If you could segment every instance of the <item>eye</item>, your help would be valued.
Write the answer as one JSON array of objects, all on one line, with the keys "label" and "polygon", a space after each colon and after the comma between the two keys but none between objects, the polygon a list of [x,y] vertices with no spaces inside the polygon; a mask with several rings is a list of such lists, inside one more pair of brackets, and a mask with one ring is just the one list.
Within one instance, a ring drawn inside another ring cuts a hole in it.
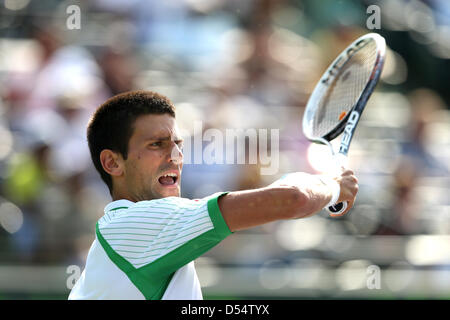
[{"label": "eye", "polygon": [[149,146],[154,147],[159,147],[163,144],[162,143],[161,141],[157,141],[157,142],[150,143]]}]

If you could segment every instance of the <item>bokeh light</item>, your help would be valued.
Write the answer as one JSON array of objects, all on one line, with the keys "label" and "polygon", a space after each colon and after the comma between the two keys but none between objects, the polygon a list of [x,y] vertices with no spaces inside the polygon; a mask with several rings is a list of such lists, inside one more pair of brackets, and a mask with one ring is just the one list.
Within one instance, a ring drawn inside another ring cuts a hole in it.
[{"label": "bokeh light", "polygon": [[22,226],[24,218],[23,219],[23,214],[20,208],[10,202],[4,202],[0,204],[0,225],[8,232],[12,234],[18,231]]}]

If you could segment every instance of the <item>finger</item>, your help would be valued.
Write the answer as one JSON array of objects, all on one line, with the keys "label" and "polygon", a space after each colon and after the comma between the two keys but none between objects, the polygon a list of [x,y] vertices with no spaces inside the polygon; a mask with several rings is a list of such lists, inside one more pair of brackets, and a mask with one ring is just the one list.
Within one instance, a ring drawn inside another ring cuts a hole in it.
[{"label": "finger", "polygon": [[359,188],[360,187],[356,184],[354,188],[354,198],[355,200],[357,193],[358,195]]},{"label": "finger", "polygon": [[345,169],[342,173],[341,175],[344,176],[354,176],[354,171],[350,169]]},{"label": "finger", "polygon": [[353,206],[355,201],[353,198],[353,200],[348,202],[348,206],[346,210],[343,214],[346,214]]},{"label": "finger", "polygon": [[339,216],[343,216],[347,214],[350,210],[352,207],[354,202],[347,201],[348,205],[345,211],[340,214]]}]

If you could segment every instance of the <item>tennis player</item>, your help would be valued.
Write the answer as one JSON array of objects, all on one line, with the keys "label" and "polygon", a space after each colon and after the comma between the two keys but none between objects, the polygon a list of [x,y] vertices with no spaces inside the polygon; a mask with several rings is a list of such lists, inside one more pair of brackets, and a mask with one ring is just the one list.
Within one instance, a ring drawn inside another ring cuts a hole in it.
[{"label": "tennis player", "polygon": [[202,199],[192,200],[180,197],[181,176],[183,163],[182,142],[175,118],[175,109],[170,100],[159,94],[148,91],[132,91],[112,97],[97,109],[88,125],[87,136],[93,163],[110,190],[113,201],[106,206],[96,226],[96,237],[89,251],[84,271],[69,295],[69,299],[175,299],[194,300],[203,299],[200,285],[193,261],[234,232],[278,220],[304,218],[319,212],[322,208],[338,202],[348,201],[350,210],[354,202],[358,188],[356,178],[351,170],[343,170],[341,175],[333,177],[314,175],[299,172],[288,174],[265,188],[234,192],[218,192]]}]

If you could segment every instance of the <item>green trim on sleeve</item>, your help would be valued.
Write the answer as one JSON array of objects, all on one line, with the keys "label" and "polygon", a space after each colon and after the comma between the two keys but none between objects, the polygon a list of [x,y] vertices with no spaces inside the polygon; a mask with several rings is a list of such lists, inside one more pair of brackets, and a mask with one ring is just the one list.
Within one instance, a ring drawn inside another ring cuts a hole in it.
[{"label": "green trim on sleeve", "polygon": [[180,268],[202,255],[216,245],[222,240],[232,233],[223,218],[218,203],[218,198],[229,192],[214,194],[207,202],[207,209],[214,228],[185,243],[171,252],[140,268],[136,268],[129,262],[115,251],[104,238],[100,232],[98,222],[96,225],[96,232],[97,238],[108,256],[117,267],[125,273],[133,284],[137,287],[147,300],[158,300],[162,298],[175,272]]},{"label": "green trim on sleeve", "polygon": [[219,197],[226,194],[226,192],[224,193],[218,194],[209,199],[207,203],[208,212],[213,223],[214,228],[188,241],[179,247],[165,255],[157,259],[149,264],[139,268],[147,274],[151,274],[155,276],[166,275],[171,272],[175,271],[197,258],[215,246],[229,235],[232,234],[225,222],[219,209],[218,202]]},{"label": "green trim on sleeve", "polygon": [[220,240],[222,240],[227,236],[233,233],[230,230],[223,217],[218,204],[218,200],[220,197],[225,195],[229,193],[230,192],[224,192],[222,193],[217,195],[208,200],[207,206],[209,214],[217,233],[218,233]]},{"label": "green trim on sleeve", "polygon": [[111,209],[108,211],[113,211],[121,209],[128,209],[128,207],[116,207],[118,208]]}]

